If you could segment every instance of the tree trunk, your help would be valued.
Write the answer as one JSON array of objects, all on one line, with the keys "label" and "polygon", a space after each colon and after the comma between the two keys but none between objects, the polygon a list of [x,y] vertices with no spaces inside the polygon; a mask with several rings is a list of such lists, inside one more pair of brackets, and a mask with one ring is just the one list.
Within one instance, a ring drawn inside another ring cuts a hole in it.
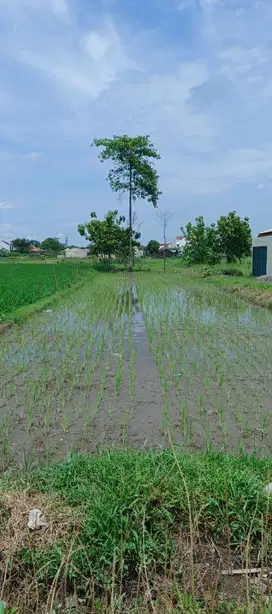
[{"label": "tree trunk", "polygon": [[130,167],[129,188],[129,235],[130,239],[129,248],[129,272],[132,273],[133,271],[133,255],[132,234],[132,164],[130,161]]},{"label": "tree trunk", "polygon": [[164,274],[166,271],[166,227],[164,222]]}]

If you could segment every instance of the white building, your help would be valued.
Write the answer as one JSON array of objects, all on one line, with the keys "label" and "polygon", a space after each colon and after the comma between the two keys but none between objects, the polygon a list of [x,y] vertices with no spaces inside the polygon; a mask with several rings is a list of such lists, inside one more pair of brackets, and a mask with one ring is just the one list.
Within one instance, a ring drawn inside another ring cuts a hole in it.
[{"label": "white building", "polygon": [[176,239],[176,247],[180,250],[182,251],[186,244],[186,238],[183,236],[177,236]]},{"label": "white building", "polygon": [[272,229],[266,230],[260,233],[257,238],[253,240],[252,261],[252,274],[257,277],[264,275],[272,276]]},{"label": "white building", "polygon": [[84,259],[88,257],[88,249],[84,248],[69,248],[65,249],[65,258],[68,259]]}]

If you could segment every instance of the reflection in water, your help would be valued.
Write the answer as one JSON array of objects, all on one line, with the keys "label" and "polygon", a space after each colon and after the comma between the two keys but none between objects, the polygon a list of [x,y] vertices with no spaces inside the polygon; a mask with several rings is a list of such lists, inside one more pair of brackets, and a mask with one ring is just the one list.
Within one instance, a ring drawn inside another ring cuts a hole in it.
[{"label": "reflection in water", "polygon": [[[63,354],[67,349],[67,343],[71,342],[70,357],[77,351],[75,345],[75,334],[82,339],[86,338],[86,344],[82,343],[81,352],[83,357],[90,338],[95,337],[93,347],[94,353],[103,333],[109,338],[112,332],[113,326],[120,327],[125,318],[125,338],[128,334],[128,323],[131,316],[134,336],[140,335],[145,329],[145,321],[179,328],[182,322],[189,320],[198,324],[220,330],[227,328],[230,334],[236,330],[243,330],[265,336],[272,332],[272,314],[267,310],[251,306],[235,300],[231,297],[210,288],[207,292],[198,286],[192,284],[188,287],[167,287],[157,294],[151,290],[145,291],[144,301],[139,302],[135,282],[121,287],[118,294],[120,298],[119,311],[119,318],[116,323],[116,313],[112,312],[98,316],[94,319],[87,302],[77,303],[59,307],[49,313],[45,312],[39,315],[37,319],[39,334],[31,323],[24,326],[23,333],[17,338],[15,334],[10,335],[10,340],[5,336],[6,343],[0,359],[2,364],[6,366],[14,366],[21,362],[25,364],[35,361],[40,362],[45,360],[50,353],[51,357],[60,360]],[[233,352],[224,347],[229,357],[233,357]],[[221,343],[219,338],[216,343]]]},{"label": "reflection in water", "polygon": [[[80,354],[78,358],[83,358],[90,341],[90,337],[95,337],[92,347],[92,356],[95,352],[102,336],[106,331],[106,345],[111,336],[114,326],[118,330],[122,324],[125,312],[125,338],[128,333],[128,325],[130,310],[133,320],[133,325],[137,329],[144,330],[144,324],[138,299],[135,284],[128,286],[121,287],[119,294],[121,298],[119,306],[119,317],[116,322],[116,313],[112,311],[94,321],[92,312],[88,312],[88,304],[83,302],[79,304],[77,303],[67,306],[61,306],[49,313],[45,312],[39,315],[39,335],[33,334],[33,328],[31,324],[24,327],[25,332],[21,344],[13,336],[11,342],[6,345],[6,350],[2,353],[0,361],[3,365],[10,367],[21,363],[25,365],[32,362],[46,362],[50,353],[50,358],[59,361],[67,351],[67,343],[71,342],[70,354],[71,358],[79,352],[75,342],[75,333],[81,340]],[[81,341],[85,338],[86,342]]]},{"label": "reflection in water", "polygon": [[249,305],[242,301],[238,301],[224,294],[220,295],[216,292],[200,292],[193,284],[190,288],[168,289],[164,297],[150,293],[148,296],[148,312],[151,312],[155,318],[171,320],[171,316],[176,315],[178,310],[179,317],[183,319],[187,316],[198,322],[216,324],[220,327],[227,323],[228,326],[249,328],[252,331],[264,331],[263,327],[268,326],[272,329],[272,314],[267,310]]},{"label": "reflection in water", "polygon": [[125,309],[126,317],[126,323],[125,338],[128,334],[128,324],[130,315],[132,319],[132,323],[134,334],[135,334],[145,331],[145,325],[141,309],[138,298],[136,286],[133,282],[129,287],[121,290],[121,301],[122,305]]}]

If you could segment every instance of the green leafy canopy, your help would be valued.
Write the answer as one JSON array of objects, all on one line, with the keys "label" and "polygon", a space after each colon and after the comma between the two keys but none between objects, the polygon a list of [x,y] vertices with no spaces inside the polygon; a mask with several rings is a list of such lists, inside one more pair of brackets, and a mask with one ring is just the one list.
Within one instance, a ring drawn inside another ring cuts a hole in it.
[{"label": "green leafy canopy", "polygon": [[[105,259],[109,259],[114,255],[119,255],[125,259],[128,257],[130,245],[130,230],[128,227],[124,227],[125,217],[119,214],[117,210],[112,211],[108,211],[103,220],[98,220],[95,212],[91,212],[91,220],[84,224],[80,224],[78,227],[78,231],[80,235],[85,237],[90,242],[90,252],[105,261]],[[138,246],[139,245],[138,240],[140,237],[140,233],[133,231],[132,241],[133,247]]]},{"label": "green leafy canopy", "polygon": [[146,248],[146,253],[150,255],[154,254],[154,253],[158,252],[160,245],[160,244],[158,241],[154,240],[150,240],[147,245]]},{"label": "green leafy canopy", "polygon": [[48,252],[56,253],[60,253],[64,250],[64,246],[57,238],[51,237],[47,237],[41,244],[41,249]]},{"label": "green leafy canopy", "polygon": [[195,221],[195,225],[188,223],[183,231],[186,237],[186,245],[183,251],[183,255],[187,262],[193,264],[215,264],[223,258],[229,262],[233,262],[244,257],[249,256],[251,252],[252,240],[251,230],[248,217],[241,219],[234,210],[226,216],[221,216],[217,223],[206,226],[202,216],[197,217]]},{"label": "green leafy canopy", "polygon": [[102,150],[99,156],[101,162],[110,160],[114,163],[114,167],[109,171],[108,178],[112,191],[124,193],[131,191],[131,196],[134,201],[138,198],[147,200],[157,207],[159,197],[161,193],[158,188],[158,181],[159,177],[153,166],[153,159],[159,160],[160,156],[151,142],[149,136],[144,136],[130,137],[126,135],[117,136],[115,134],[112,139],[105,138],[99,139],[94,139],[92,146],[101,147]]}]

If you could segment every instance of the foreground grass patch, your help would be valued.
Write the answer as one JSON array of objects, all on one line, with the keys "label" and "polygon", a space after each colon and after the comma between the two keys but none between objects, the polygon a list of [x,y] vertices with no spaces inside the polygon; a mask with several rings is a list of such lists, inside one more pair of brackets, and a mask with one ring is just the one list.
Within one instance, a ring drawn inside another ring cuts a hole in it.
[{"label": "foreground grass patch", "polygon": [[[19,479],[14,483],[11,477],[5,478],[1,490],[6,493],[2,502],[1,531],[5,546],[5,561],[1,568],[4,598],[14,607],[21,606],[22,595],[31,578],[35,579],[24,603],[24,612],[30,611],[38,594],[41,604],[61,602],[73,594],[85,605],[78,612],[121,612],[130,611],[149,612],[151,605],[159,612],[211,611],[220,613],[222,598],[221,569],[231,566],[243,568],[269,566],[269,555],[272,506],[264,490],[272,472],[272,461],[251,456],[234,456],[218,454],[174,454],[170,451],[158,452],[132,453],[126,452],[106,452],[100,456],[73,455],[67,462],[43,468]],[[14,550],[14,533],[9,546],[7,531],[11,511],[7,500],[15,490],[35,496],[35,505],[42,508],[49,521],[49,527],[41,533],[22,532]],[[195,609],[184,609],[184,594],[189,594]],[[168,609],[162,609],[161,600],[167,582]],[[109,610],[113,595],[121,601],[120,609]],[[137,610],[123,610],[124,602],[131,603],[137,599]],[[236,600],[245,598],[242,588]],[[106,609],[95,609],[97,603],[103,604]],[[67,513],[67,531],[63,529]],[[57,515],[51,500],[56,502]],[[63,515],[58,511],[63,505]],[[47,507],[46,496],[51,503]],[[148,604],[139,601],[143,597]]]}]

